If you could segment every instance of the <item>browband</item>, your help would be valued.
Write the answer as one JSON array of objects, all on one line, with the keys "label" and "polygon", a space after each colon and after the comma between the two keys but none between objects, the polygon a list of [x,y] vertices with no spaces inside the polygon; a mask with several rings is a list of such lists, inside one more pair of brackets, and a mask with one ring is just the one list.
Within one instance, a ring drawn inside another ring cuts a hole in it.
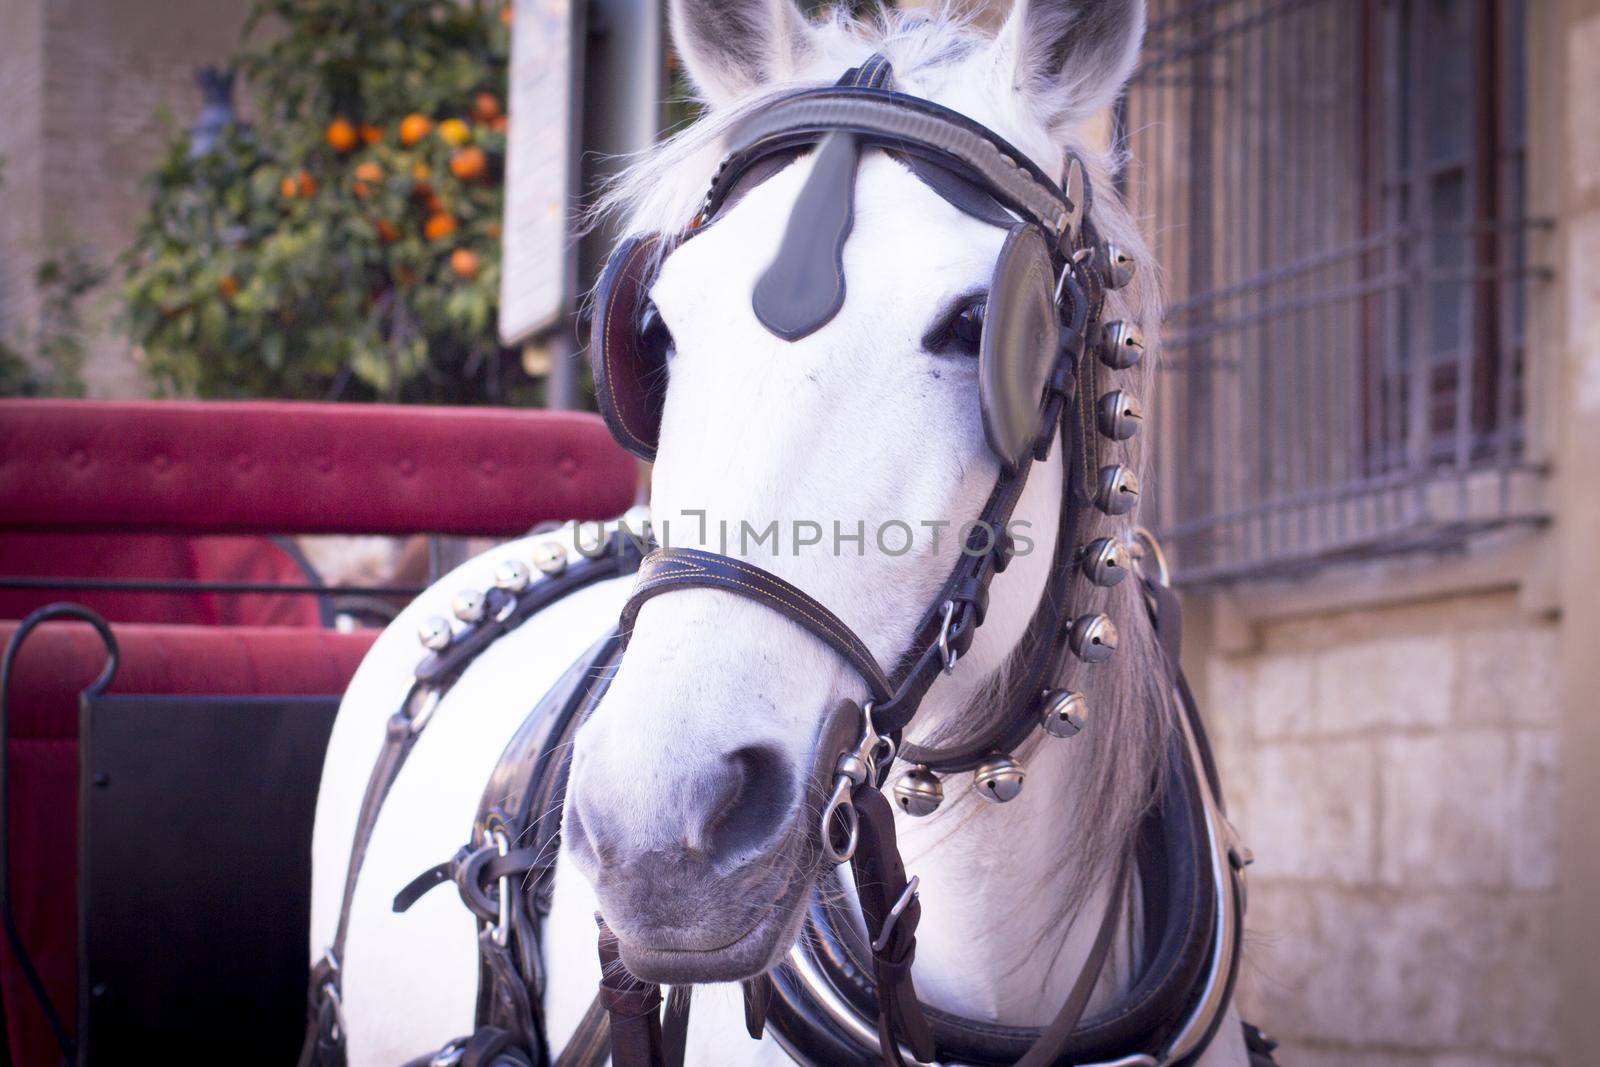
[{"label": "browband", "polygon": [[902,155],[917,157],[953,170],[988,190],[999,202],[1052,235],[1060,255],[1069,247],[1083,211],[1033,161],[1001,138],[965,116],[927,100],[882,88],[830,87],[802,91],[770,103],[735,129],[729,152],[720,165],[696,219],[695,228],[714,217],[741,174],[756,161],[775,152],[816,143],[832,132],[841,132]]}]

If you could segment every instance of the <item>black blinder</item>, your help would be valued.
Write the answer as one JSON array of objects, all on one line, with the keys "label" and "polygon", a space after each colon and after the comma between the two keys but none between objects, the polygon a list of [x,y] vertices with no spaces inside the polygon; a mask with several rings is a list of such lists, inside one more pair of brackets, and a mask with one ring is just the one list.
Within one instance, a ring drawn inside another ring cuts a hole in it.
[{"label": "black blinder", "polygon": [[979,387],[984,426],[989,445],[1006,469],[1013,469],[1030,453],[1041,432],[1046,389],[1056,358],[1060,331],[1054,296],[1054,273],[1048,246],[1036,226],[1018,223],[1009,231],[993,273],[979,349]]},{"label": "black blinder", "polygon": [[596,288],[589,354],[599,409],[615,438],[631,452],[646,460],[653,460],[658,442],[667,381],[664,349],[648,343],[644,322],[650,287],[660,255],[661,237],[653,233],[629,237],[619,244],[607,262]]}]

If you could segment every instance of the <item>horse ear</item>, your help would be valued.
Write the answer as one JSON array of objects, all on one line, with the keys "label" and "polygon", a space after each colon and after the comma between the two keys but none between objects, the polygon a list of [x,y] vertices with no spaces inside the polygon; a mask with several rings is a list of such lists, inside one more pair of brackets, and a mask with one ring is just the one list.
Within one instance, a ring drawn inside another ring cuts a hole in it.
[{"label": "horse ear", "polygon": [[726,104],[764,84],[793,75],[812,52],[812,28],[791,0],[670,0],[674,44],[702,98],[714,106]]},{"label": "horse ear", "polygon": [[1073,125],[1097,113],[1116,100],[1134,70],[1146,23],[1146,0],[1018,0],[997,41],[1011,56],[1015,87],[1038,106],[1047,122],[1055,128]]}]

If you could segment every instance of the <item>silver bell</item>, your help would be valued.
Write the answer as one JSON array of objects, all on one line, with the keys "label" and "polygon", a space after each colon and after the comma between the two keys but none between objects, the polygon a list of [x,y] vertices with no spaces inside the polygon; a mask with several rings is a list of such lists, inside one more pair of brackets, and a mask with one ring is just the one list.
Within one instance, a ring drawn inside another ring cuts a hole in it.
[{"label": "silver bell", "polygon": [[642,541],[650,537],[651,527],[651,511],[647,505],[636,505],[626,510],[621,519],[621,525],[627,535]]},{"label": "silver bell", "polygon": [[1066,689],[1045,691],[1041,712],[1041,727],[1052,737],[1065,738],[1074,736],[1082,730],[1088,718],[1088,705],[1082,694]]},{"label": "silver bell", "polygon": [[1132,256],[1115,244],[1107,241],[1103,250],[1104,261],[1103,276],[1105,286],[1109,289],[1119,289],[1125,287],[1132,279],[1136,269],[1136,263]]},{"label": "silver bell", "polygon": [[1075,619],[1071,625],[1067,641],[1074,654],[1087,663],[1103,663],[1111,658],[1118,645],[1118,632],[1110,618],[1103,614],[1085,614]]},{"label": "silver bell", "polygon": [[983,762],[975,771],[974,782],[978,794],[991,802],[1000,803],[1008,802],[1020,794],[1025,778],[1025,770],[1019,761],[1010,756],[996,755]]},{"label": "silver bell", "polygon": [[917,765],[898,779],[893,790],[896,801],[903,812],[914,817],[924,817],[934,812],[941,804],[944,792],[941,781],[926,766]]},{"label": "silver bell", "polygon": [[1100,433],[1109,438],[1120,441],[1129,439],[1137,434],[1143,419],[1142,406],[1136,396],[1122,390],[1113,390],[1101,396],[1097,406],[1097,422]]},{"label": "silver bell", "polygon": [[470,624],[476,623],[483,618],[485,610],[485,598],[483,593],[473,589],[466,589],[457,593],[452,601],[452,610],[456,617],[463,622]]},{"label": "silver bell", "polygon": [[1142,332],[1136,324],[1123,320],[1115,320],[1105,324],[1102,328],[1100,359],[1109,368],[1119,370],[1131,368],[1139,362],[1144,353],[1144,340]]},{"label": "silver bell", "polygon": [[510,559],[499,562],[494,571],[493,579],[497,589],[514,594],[522,592],[529,585],[530,575],[529,568],[519,560]]},{"label": "silver bell", "polygon": [[534,567],[545,575],[553,576],[561,573],[567,567],[568,557],[565,547],[555,540],[542,540],[533,545],[531,556]]},{"label": "silver bell", "polygon": [[1132,510],[1139,497],[1140,489],[1137,477],[1130,468],[1120,465],[1110,465],[1100,468],[1094,504],[1107,515],[1123,515]]},{"label": "silver bell", "polygon": [[1131,555],[1125,543],[1119,538],[1103,537],[1090,542],[1083,550],[1081,566],[1086,577],[1095,585],[1105,587],[1115,586],[1125,578],[1131,566]]},{"label": "silver bell", "polygon": [[422,620],[417,631],[419,640],[426,649],[437,652],[449,648],[453,638],[452,628],[448,620],[439,616],[431,616]]}]

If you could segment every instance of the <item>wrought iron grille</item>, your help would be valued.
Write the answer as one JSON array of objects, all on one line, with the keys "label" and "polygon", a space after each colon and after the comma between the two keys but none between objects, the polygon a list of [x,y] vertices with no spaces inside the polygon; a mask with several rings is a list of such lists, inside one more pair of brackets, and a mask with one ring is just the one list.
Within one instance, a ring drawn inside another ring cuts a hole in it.
[{"label": "wrought iron grille", "polygon": [[1156,404],[1157,462],[1145,495],[1185,582],[1204,583],[1271,574],[1387,551],[1456,544],[1486,527],[1538,519],[1538,472],[1529,447],[1528,356],[1524,343],[1526,256],[1523,0],[1153,0],[1144,61],[1119,116],[1119,133],[1132,156],[1127,194],[1153,233],[1168,285],[1164,383]]}]

